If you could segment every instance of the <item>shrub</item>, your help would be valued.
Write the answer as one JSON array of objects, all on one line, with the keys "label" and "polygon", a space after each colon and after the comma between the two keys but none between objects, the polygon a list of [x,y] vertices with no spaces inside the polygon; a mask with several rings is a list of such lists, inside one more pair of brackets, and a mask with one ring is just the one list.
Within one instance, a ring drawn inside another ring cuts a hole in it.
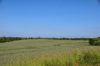
[{"label": "shrub", "polygon": [[89,43],[90,45],[94,45],[95,41],[94,39],[89,39]]},{"label": "shrub", "polygon": [[96,38],[98,39],[89,39],[89,44],[92,45],[96,46],[100,46],[100,39]]}]

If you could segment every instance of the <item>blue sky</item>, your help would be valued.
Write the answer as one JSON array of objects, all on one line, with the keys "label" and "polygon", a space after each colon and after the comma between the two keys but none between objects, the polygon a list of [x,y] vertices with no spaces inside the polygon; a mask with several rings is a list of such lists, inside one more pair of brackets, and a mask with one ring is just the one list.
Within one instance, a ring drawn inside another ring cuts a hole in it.
[{"label": "blue sky", "polygon": [[0,36],[14,36],[31,37],[29,36],[36,37],[40,37],[38,36],[45,37],[95,37],[100,36],[100,4],[96,1],[98,0],[2,0],[0,3]]}]

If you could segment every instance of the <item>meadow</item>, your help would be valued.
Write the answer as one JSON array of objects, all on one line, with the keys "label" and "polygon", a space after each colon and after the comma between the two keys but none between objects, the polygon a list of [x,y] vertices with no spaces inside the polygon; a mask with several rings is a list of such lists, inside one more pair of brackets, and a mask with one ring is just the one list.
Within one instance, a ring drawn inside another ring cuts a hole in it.
[{"label": "meadow", "polygon": [[30,39],[26,40],[21,40],[9,42],[4,43],[0,43],[0,66],[100,66],[100,46],[91,46],[89,45],[89,41],[87,40],[58,40],[42,39]]}]

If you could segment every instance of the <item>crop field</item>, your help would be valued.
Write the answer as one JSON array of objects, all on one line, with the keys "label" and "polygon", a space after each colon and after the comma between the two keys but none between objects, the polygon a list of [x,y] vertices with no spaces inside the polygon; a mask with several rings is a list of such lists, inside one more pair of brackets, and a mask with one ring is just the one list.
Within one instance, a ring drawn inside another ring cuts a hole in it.
[{"label": "crop field", "polygon": [[27,40],[21,40],[9,42],[4,43],[0,43],[0,66],[100,66],[100,46],[90,46],[88,40],[57,40],[41,39],[31,39]]}]

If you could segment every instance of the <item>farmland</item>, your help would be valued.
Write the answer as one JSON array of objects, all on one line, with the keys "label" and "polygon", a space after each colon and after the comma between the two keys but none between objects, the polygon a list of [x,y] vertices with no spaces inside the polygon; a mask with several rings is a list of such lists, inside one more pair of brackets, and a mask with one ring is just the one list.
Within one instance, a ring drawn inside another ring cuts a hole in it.
[{"label": "farmland", "polygon": [[100,47],[98,46],[90,46],[88,40],[57,40],[41,39],[30,39],[28,40],[21,40],[9,42],[4,43],[0,43],[0,66],[100,66]]}]

